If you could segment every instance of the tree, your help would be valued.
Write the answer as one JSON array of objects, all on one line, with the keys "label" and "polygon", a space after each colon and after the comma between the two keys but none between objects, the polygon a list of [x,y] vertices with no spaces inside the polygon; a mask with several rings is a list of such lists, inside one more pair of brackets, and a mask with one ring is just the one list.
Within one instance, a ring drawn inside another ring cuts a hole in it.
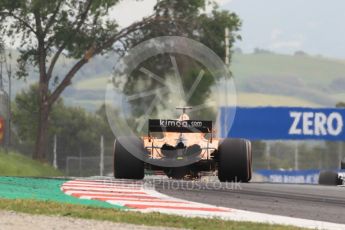
[{"label": "tree", "polygon": [[[94,56],[114,49],[122,54],[129,48],[148,38],[164,35],[177,35],[191,37],[205,43],[217,52],[222,57],[224,52],[223,33],[225,26],[229,27],[231,32],[237,31],[240,26],[240,21],[236,14],[223,11],[214,10],[210,16],[200,13],[207,0],[166,0],[158,1],[155,7],[153,15],[120,30],[114,20],[109,20],[108,11],[117,4],[120,0],[63,0],[49,1],[43,0],[23,1],[1,0],[0,5],[0,32],[14,41],[20,41],[20,48],[21,54],[18,60],[18,77],[23,78],[27,76],[27,66],[33,66],[38,73],[38,95],[37,132],[33,159],[43,160],[45,157],[49,124],[49,117],[53,106],[67,86],[71,84],[71,80],[80,69]],[[74,59],[74,64],[64,75],[54,72],[58,60],[64,55]],[[230,38],[231,46],[238,36],[234,34]]]},{"label": "tree", "polygon": [[[118,26],[114,20],[107,19],[109,10],[117,4],[120,0],[87,0],[83,1],[69,0],[45,1],[47,0],[22,1],[2,0],[0,3],[0,33],[14,41],[20,41],[20,50],[21,54],[18,60],[18,68],[17,77],[22,78],[27,76],[27,66],[32,65],[37,71],[39,76],[38,85],[38,101],[39,107],[37,113],[38,122],[35,149],[33,156],[34,159],[42,160],[45,158],[47,142],[47,134],[49,126],[49,116],[53,105],[67,86],[71,84],[71,80],[80,69],[94,56],[112,49],[114,43],[119,41],[150,22],[150,18],[148,18],[118,31]],[[63,75],[54,72],[56,64],[60,57],[65,55],[75,59],[74,65]]]},{"label": "tree", "polygon": [[14,124],[18,127],[17,129],[17,133],[20,139],[24,141],[27,141],[29,145],[34,144],[35,142],[35,138],[37,135],[37,126],[38,128],[37,117],[39,112],[38,99],[38,85],[33,85],[26,91],[24,91],[16,95],[13,111],[13,120]]},{"label": "tree", "polygon": [[336,108],[345,108],[345,102],[339,102],[336,104]]},{"label": "tree", "polygon": [[[7,149],[11,144],[11,130],[12,132],[11,125],[11,94],[12,88],[11,84],[12,78],[12,66],[11,62],[12,60],[12,56],[11,52],[6,52],[5,42],[4,42],[2,37],[0,37],[0,73],[1,89],[4,90],[4,85],[3,83],[7,80],[8,89],[7,93],[4,93],[3,98],[6,94],[7,96],[7,107],[6,109],[2,108],[3,112],[7,111],[7,114],[2,114],[8,119],[5,122],[5,144]],[[7,75],[7,79],[5,79],[5,74]],[[2,100],[6,100],[5,98]]]},{"label": "tree", "polygon": [[301,50],[296,51],[294,52],[294,56],[305,56],[309,55],[305,52]]},{"label": "tree", "polygon": [[[147,26],[141,29],[137,36],[133,37],[128,41],[134,45],[153,37],[162,36],[182,36],[191,38],[204,44],[213,50],[217,55],[223,59],[225,55],[224,31],[227,26],[231,33],[229,44],[231,49],[236,40],[241,38],[237,33],[241,25],[239,17],[234,13],[220,10],[216,5],[211,13],[206,14],[203,10],[207,1],[203,0],[160,0],[154,8],[155,20]],[[146,73],[141,72],[142,68],[149,70],[167,81],[168,78],[174,75],[174,69],[171,62],[170,54],[162,54],[155,57],[150,58],[139,65],[126,79],[123,89],[124,93],[128,95],[132,95],[139,92],[148,91],[153,91],[161,86],[155,79],[145,77]],[[173,54],[181,77],[183,87],[186,93],[192,86],[201,70],[205,70],[203,65],[189,57],[178,54]],[[189,101],[185,103],[191,106],[196,106],[204,104],[211,94],[210,90],[214,84],[214,79],[210,73],[206,71],[201,82],[198,85]],[[154,99],[157,95],[151,95],[130,101],[133,116],[138,117],[137,122],[142,122],[139,116],[144,116],[147,107]],[[193,112],[192,117],[202,119],[211,118],[210,113],[214,113],[214,111],[205,111]],[[152,112],[153,116],[166,108],[163,102],[160,107],[156,106]],[[138,79],[145,79],[145,82],[138,84]],[[165,101],[168,101],[168,97],[173,95],[164,95]],[[164,20],[157,20],[160,18],[164,18]]]},{"label": "tree", "polygon": [[[75,107],[69,107],[64,105],[64,101],[60,98],[52,107],[50,117],[50,125],[47,134],[47,138],[49,141],[47,148],[52,150],[53,144],[53,138],[55,134],[58,139],[58,164],[61,170],[65,165],[65,160],[67,156],[79,156],[80,151],[85,156],[99,156],[99,144],[100,136],[103,135],[105,139],[105,146],[113,146],[113,135],[106,121],[104,106],[101,107],[97,115],[86,112],[84,109]],[[33,85],[28,89],[16,95],[13,114],[14,121],[19,139],[21,140],[21,144],[18,144],[20,150],[22,145],[27,149],[31,149],[35,142],[35,137],[38,125],[36,119],[39,110],[38,101],[38,85]],[[47,160],[52,160],[52,156],[48,155]]]}]

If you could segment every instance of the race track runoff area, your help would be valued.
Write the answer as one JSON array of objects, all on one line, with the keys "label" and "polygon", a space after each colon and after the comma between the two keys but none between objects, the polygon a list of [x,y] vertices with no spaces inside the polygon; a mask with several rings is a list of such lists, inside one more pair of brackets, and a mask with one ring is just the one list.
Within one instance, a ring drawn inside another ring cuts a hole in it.
[{"label": "race track runoff area", "polygon": [[262,223],[291,225],[301,227],[316,229],[345,229],[345,224],[334,223],[323,221],[303,219],[279,215],[266,214],[261,212],[246,211],[229,207],[222,207],[202,202],[197,202],[178,198],[163,194],[155,190],[151,183],[146,183],[149,181],[116,180],[112,178],[96,178],[58,179],[34,178],[0,177],[0,198],[13,199],[28,199],[45,200],[73,204],[81,204],[101,207],[114,208],[130,211],[136,211],[145,213],[152,212],[158,212],[168,214],[179,215],[187,217],[218,218],[226,220],[258,222]]}]

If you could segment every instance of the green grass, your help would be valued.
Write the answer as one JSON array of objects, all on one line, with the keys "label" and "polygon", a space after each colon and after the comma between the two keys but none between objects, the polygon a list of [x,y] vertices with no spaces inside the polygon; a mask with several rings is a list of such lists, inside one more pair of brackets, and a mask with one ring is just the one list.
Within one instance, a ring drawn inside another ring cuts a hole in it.
[{"label": "green grass", "polygon": [[237,96],[239,106],[300,106],[309,107],[318,106],[318,104],[299,98],[290,96],[276,95],[271,94],[249,93],[239,93]]},{"label": "green grass", "polygon": [[33,214],[52,215],[65,216],[88,219],[103,220],[140,225],[169,227],[195,229],[238,229],[247,230],[255,229],[259,230],[274,229],[276,230],[301,229],[290,226],[286,226],[243,222],[239,222],[227,221],[216,219],[192,218],[187,218],[178,216],[155,213],[144,214],[136,212],[124,211],[108,208],[100,208],[82,205],[78,205],[64,204],[47,201],[23,200],[14,200],[0,199],[0,209]]},{"label": "green grass", "polygon": [[66,99],[66,104],[70,104],[69,105],[78,107],[81,104],[89,106],[96,106],[98,109],[103,103],[104,105],[105,100],[103,99],[104,100],[88,99],[70,99],[68,102]]},{"label": "green grass", "polygon": [[23,155],[13,152],[6,153],[2,151],[0,153],[0,175],[9,176],[62,176],[63,174],[48,164],[35,161]]},{"label": "green grass", "polygon": [[79,90],[87,89],[92,90],[105,90],[109,77],[110,76],[104,76],[100,75],[102,76],[96,76],[93,78],[80,81],[75,83],[74,88],[75,88]]},{"label": "green grass", "polygon": [[273,76],[277,77],[296,76],[302,78],[304,81],[319,84],[327,84],[336,78],[343,77],[345,72],[345,62],[320,57],[308,56],[297,56],[274,54],[235,54],[232,61],[231,68],[235,77],[246,78],[256,76]]}]

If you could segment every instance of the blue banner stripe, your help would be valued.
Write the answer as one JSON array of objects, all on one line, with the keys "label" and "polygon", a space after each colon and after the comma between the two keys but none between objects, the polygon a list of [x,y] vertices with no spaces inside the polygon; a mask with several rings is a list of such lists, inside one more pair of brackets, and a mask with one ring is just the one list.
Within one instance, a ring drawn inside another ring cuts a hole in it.
[{"label": "blue banner stripe", "polygon": [[345,109],[335,108],[314,108],[292,107],[237,107],[234,120],[231,129],[225,127],[229,125],[226,118],[234,112],[233,107],[222,107],[220,120],[221,122],[221,137],[246,138],[252,140],[318,140],[341,141],[345,141],[344,123],[345,113]]}]

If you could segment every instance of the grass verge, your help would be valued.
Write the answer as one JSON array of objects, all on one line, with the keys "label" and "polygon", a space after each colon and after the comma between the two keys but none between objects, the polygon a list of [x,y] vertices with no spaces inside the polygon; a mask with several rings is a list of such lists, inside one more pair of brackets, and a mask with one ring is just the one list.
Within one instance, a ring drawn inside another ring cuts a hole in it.
[{"label": "grass verge", "polygon": [[48,164],[38,162],[31,159],[23,155],[13,152],[4,153],[1,150],[0,155],[0,175],[9,176],[62,176],[63,174]]},{"label": "grass verge", "polygon": [[260,230],[273,229],[277,230],[300,229],[295,227],[254,223],[248,222],[241,222],[227,221],[216,219],[192,218],[187,218],[178,216],[155,213],[144,214],[135,212],[122,211],[110,208],[101,208],[82,205],[63,204],[49,201],[42,201],[19,199],[14,200],[0,199],[0,209],[5,210],[10,210],[18,212],[22,212],[32,214],[51,215],[66,216],[78,218],[101,220],[105,220],[115,222],[127,223],[139,225],[159,226],[166,227],[184,228],[193,229],[234,229],[247,230],[256,229]]}]

